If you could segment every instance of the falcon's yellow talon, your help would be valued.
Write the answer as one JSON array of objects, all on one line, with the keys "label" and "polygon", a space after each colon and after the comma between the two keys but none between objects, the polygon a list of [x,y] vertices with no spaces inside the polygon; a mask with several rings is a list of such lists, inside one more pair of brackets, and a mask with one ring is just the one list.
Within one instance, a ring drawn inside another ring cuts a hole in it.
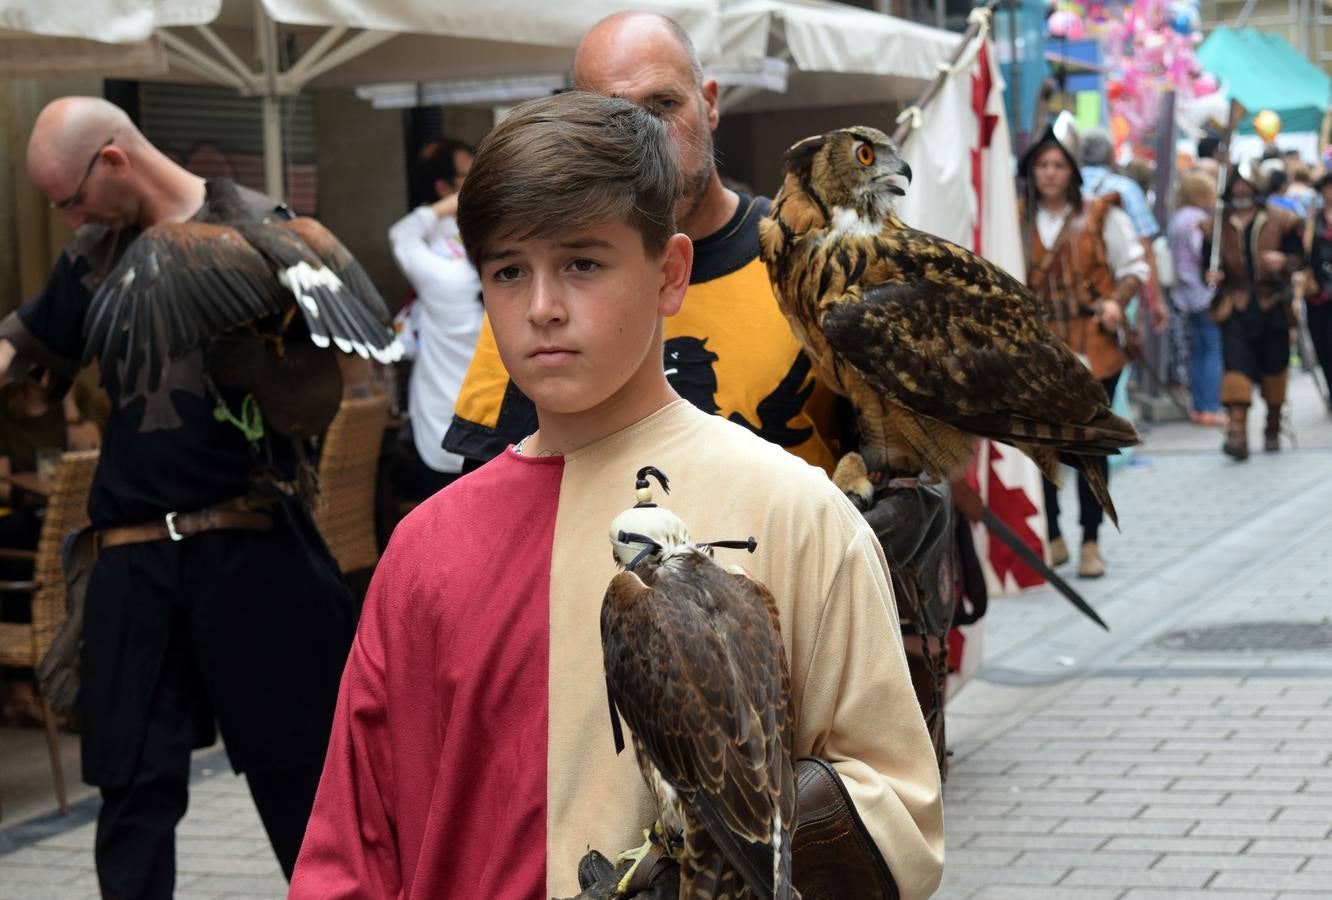
[{"label": "falcon's yellow talon", "polygon": [[627,894],[633,877],[638,866],[650,851],[653,845],[650,830],[644,828],[643,833],[645,840],[643,844],[632,850],[625,851],[618,855],[613,864],[617,866],[626,861],[632,860],[633,864],[629,867],[616,886],[616,894]]}]

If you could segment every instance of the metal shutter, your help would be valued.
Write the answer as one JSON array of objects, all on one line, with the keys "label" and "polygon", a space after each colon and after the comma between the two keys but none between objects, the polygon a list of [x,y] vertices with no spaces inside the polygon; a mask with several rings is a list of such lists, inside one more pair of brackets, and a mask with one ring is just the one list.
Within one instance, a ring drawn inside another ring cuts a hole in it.
[{"label": "metal shutter", "polygon": [[[151,142],[189,170],[203,177],[228,177],[248,187],[263,191],[261,99],[243,96],[230,88],[145,82],[140,84],[140,128]],[[288,202],[299,213],[316,215],[317,185],[314,146],[313,104],[308,95],[282,98],[282,125]]]}]

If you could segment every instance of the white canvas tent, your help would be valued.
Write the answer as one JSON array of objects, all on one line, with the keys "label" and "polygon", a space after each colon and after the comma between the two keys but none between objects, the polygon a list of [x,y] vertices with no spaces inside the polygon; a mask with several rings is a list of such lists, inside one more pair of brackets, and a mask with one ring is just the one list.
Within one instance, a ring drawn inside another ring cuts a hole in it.
[{"label": "white canvas tent", "polygon": [[96,46],[98,58],[80,68],[106,75],[214,82],[263,99],[266,189],[273,194],[283,193],[279,100],[312,87],[349,87],[375,81],[420,81],[445,71],[459,78],[489,79],[559,72],[567,69],[571,51],[588,27],[606,15],[624,8],[648,9],[669,15],[689,31],[702,53],[715,53],[717,34],[716,0],[648,0],[636,3],[590,0],[558,5],[535,0],[506,0],[488,5],[461,0],[158,0],[149,4],[132,0],[46,0],[0,0],[0,75],[45,77],[70,73],[60,62]]},{"label": "white canvas tent", "polygon": [[889,101],[910,102],[935,75],[959,43],[959,34],[824,0],[722,0],[720,54],[715,66],[708,67],[725,87],[723,109],[735,111],[756,111]]}]

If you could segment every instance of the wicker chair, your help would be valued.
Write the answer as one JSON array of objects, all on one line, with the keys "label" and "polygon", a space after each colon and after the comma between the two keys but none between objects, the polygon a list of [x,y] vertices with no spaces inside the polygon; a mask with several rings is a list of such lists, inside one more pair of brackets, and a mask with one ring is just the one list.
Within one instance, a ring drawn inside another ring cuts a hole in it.
[{"label": "wicker chair", "polygon": [[[0,549],[0,557],[32,561],[34,571],[31,581],[0,581],[0,590],[32,593],[31,623],[0,622],[0,665],[33,668],[46,652],[66,615],[66,591],[61,559],[61,545],[67,533],[88,526],[87,508],[89,491],[98,460],[98,451],[65,452],[55,472],[36,551]],[[68,808],[54,716],[43,697],[42,702],[49,756],[57,799],[61,813],[67,815]]]},{"label": "wicker chair", "polygon": [[382,438],[389,411],[389,398],[383,394],[364,398],[344,398],[338,412],[324,438],[318,472],[322,494],[315,510],[315,520],[329,548],[344,574],[374,567],[378,559],[374,520],[376,476]]}]

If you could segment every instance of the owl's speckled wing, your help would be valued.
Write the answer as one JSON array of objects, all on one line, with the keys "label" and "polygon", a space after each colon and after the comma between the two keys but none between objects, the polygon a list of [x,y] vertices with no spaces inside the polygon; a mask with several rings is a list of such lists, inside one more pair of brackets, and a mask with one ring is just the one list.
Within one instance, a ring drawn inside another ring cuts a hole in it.
[{"label": "owl's speckled wing", "polygon": [[[1079,451],[1112,453],[1126,443],[1136,443],[1136,434],[1129,423],[1109,417],[1105,393],[1071,352],[1046,326],[1040,301],[1007,272],[948,241],[904,227],[891,236],[843,241],[851,267],[864,266],[858,289],[824,300],[818,323],[833,353],[855,368],[867,383],[911,410],[976,435],[1009,442],[1078,446]],[[825,265],[840,265],[839,253],[825,260]]]},{"label": "owl's speckled wing", "polygon": [[792,758],[793,724],[788,674],[772,596],[764,586],[744,576],[729,574],[701,553],[659,567],[648,585],[628,571],[613,578],[603,601],[601,625],[605,666],[611,695],[642,750],[683,801],[690,824],[701,825],[711,841],[686,838],[686,850],[695,849],[705,857],[684,860],[683,877],[719,872],[716,850],[762,896],[773,896],[774,820],[779,813],[788,845],[780,849],[789,890],[789,836],[795,818],[795,790]]}]

